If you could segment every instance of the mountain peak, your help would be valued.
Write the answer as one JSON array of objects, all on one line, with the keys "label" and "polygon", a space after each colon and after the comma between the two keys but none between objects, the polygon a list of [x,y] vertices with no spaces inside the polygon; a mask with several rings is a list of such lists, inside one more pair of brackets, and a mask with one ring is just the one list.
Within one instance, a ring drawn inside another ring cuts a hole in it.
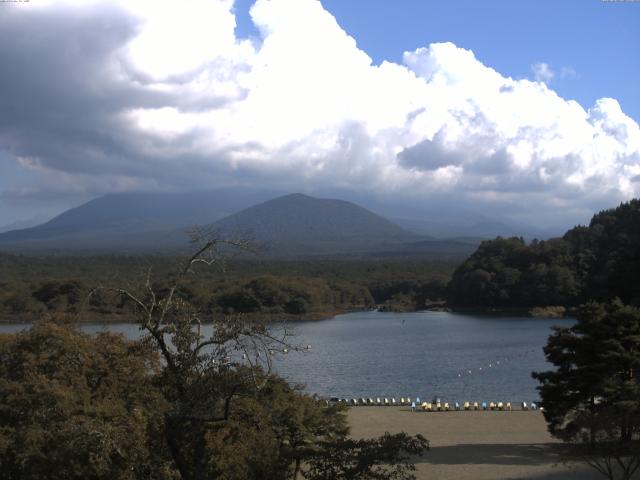
[{"label": "mountain peak", "polygon": [[297,193],[292,193],[278,197],[273,200],[281,199],[285,199],[294,200],[298,199],[303,200],[319,200],[316,198],[303,193],[295,192]]},{"label": "mountain peak", "polygon": [[248,208],[214,223],[214,227],[229,235],[249,235],[257,241],[280,247],[285,246],[287,251],[295,250],[320,253],[355,250],[359,248],[376,246],[380,247],[415,240],[417,235],[406,231],[388,220],[362,207],[348,201],[318,198],[299,193],[295,193],[276,198]]}]

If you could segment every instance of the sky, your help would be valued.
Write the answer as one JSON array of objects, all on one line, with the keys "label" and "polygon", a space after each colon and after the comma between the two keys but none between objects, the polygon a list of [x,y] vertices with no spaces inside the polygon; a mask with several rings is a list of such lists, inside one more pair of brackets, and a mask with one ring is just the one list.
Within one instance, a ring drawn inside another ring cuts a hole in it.
[{"label": "sky", "polygon": [[569,226],[587,221],[593,212],[640,195],[640,2],[587,0],[539,1],[312,0],[52,1],[0,3],[0,224],[43,219],[102,194],[130,191],[186,191],[237,185],[262,187],[404,205],[418,216],[421,210],[446,214],[455,209],[542,227]]}]

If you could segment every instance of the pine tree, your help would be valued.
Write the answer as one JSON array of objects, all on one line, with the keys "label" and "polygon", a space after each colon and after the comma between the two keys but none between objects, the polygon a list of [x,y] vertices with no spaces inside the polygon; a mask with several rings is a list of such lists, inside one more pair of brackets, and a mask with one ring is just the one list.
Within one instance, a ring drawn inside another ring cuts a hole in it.
[{"label": "pine tree", "polygon": [[548,361],[557,367],[554,371],[532,373],[533,377],[540,381],[539,390],[545,407],[544,412],[551,434],[565,441],[576,444],[580,454],[585,461],[609,479],[619,478],[629,479],[640,466],[640,309],[624,305],[617,299],[606,305],[591,302],[581,307],[576,324],[569,328],[555,328],[544,350]]}]

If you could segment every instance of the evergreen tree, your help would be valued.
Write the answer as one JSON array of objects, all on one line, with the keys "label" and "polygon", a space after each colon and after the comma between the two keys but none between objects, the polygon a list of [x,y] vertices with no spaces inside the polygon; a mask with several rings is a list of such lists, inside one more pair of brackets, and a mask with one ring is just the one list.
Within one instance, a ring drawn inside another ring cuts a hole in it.
[{"label": "evergreen tree", "polygon": [[544,241],[535,240],[527,245],[522,238],[500,238],[483,242],[467,260],[457,268],[448,287],[448,299],[455,306],[508,307],[529,307],[558,305],[568,307],[576,306],[590,299],[605,301],[617,296],[628,304],[640,305],[640,285],[636,280],[640,272],[640,199],[634,199],[613,209],[600,212],[593,217],[588,227],[579,226],[570,230],[561,238],[554,238]]},{"label": "evergreen tree", "polygon": [[581,307],[576,324],[569,328],[555,328],[544,350],[548,361],[557,367],[554,371],[532,373],[541,384],[539,388],[544,407],[544,415],[551,433],[562,440],[576,444],[585,461],[610,479],[619,477],[628,480],[640,466],[640,309],[624,305],[617,299],[606,305],[591,302]]}]

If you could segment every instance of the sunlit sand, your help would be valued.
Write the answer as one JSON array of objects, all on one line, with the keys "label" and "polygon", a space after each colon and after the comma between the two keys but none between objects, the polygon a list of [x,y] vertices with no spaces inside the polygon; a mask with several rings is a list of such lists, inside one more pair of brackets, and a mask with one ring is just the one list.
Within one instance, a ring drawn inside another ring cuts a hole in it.
[{"label": "sunlit sand", "polygon": [[410,434],[421,434],[430,440],[431,448],[422,458],[417,459],[417,479],[455,480],[534,479],[565,479],[586,480],[602,478],[584,464],[563,463],[563,445],[548,434],[542,413],[538,411],[489,411],[413,412],[408,407],[352,407],[348,414],[352,437],[376,437],[386,431],[393,433],[404,431]]}]

